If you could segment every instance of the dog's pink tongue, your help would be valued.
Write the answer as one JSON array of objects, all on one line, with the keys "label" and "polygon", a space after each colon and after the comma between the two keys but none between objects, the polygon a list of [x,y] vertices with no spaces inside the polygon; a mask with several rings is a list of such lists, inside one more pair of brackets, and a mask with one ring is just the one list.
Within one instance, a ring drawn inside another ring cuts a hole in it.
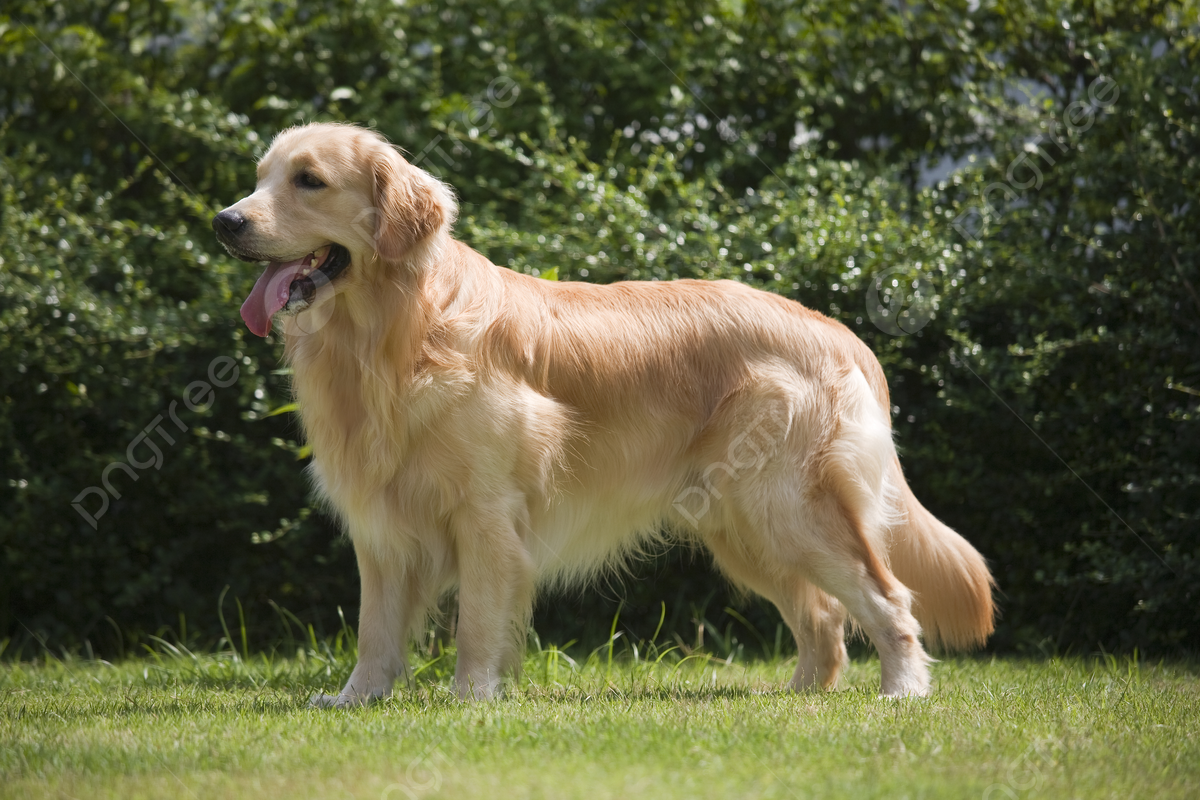
[{"label": "dog's pink tongue", "polygon": [[297,260],[286,262],[270,262],[256,283],[241,308],[241,315],[250,331],[261,337],[267,336],[271,329],[273,315],[283,308],[287,303],[290,295],[290,285],[312,257],[311,253]]}]

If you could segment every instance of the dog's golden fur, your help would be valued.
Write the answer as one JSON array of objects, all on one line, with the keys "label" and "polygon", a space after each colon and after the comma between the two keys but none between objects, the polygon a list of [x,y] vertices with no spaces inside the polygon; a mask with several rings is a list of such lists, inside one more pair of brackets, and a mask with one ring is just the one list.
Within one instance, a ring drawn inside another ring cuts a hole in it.
[{"label": "dog's golden fur", "polygon": [[[301,314],[285,317],[286,345],[317,487],[341,519],[356,549],[362,584],[358,665],[340,695],[318,700],[341,705],[384,695],[406,670],[405,641],[447,589],[459,588],[457,685],[462,696],[492,697],[504,670],[517,665],[536,585],[584,580],[665,529],[703,545],[730,580],[772,600],[793,632],[800,651],[792,688],[832,687],[845,662],[844,629],[848,612],[880,651],[884,695],[919,695],[928,692],[928,659],[917,637],[956,648],[981,644],[993,630],[992,579],[977,550],[922,508],[905,483],[893,444],[886,379],[870,350],[844,326],[795,302],[730,281],[631,282],[606,286],[540,280],[500,268],[449,235],[456,209],[451,192],[368,129],[321,123],[280,133],[258,167],[258,190],[233,207],[247,222],[228,247],[241,257],[282,261],[337,243],[350,250],[350,265]],[[323,184],[324,189],[298,185],[300,172]]]}]

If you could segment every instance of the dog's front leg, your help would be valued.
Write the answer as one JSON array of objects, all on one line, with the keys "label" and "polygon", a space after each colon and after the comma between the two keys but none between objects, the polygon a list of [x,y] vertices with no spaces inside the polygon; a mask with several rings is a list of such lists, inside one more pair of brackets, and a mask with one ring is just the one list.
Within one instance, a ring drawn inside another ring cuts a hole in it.
[{"label": "dog's front leg", "polygon": [[502,671],[518,667],[531,607],[533,580],[532,562],[510,519],[482,518],[472,514],[473,519],[456,526],[460,584],[455,681],[459,697],[465,699],[490,699],[498,692]]},{"label": "dog's front leg", "polygon": [[407,673],[406,637],[410,621],[424,609],[415,608],[419,589],[411,572],[394,560],[382,560],[375,557],[368,547],[355,543],[361,583],[361,600],[358,643],[358,661],[347,683],[338,695],[317,695],[310,703],[318,707],[341,707],[364,704],[390,694],[395,678]]}]

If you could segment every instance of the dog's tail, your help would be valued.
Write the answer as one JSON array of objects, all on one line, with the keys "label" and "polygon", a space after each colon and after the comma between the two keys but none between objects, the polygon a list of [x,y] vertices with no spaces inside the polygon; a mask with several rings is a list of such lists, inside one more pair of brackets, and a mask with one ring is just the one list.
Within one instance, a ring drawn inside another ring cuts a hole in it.
[{"label": "dog's tail", "polygon": [[933,648],[968,649],[982,645],[994,630],[995,609],[992,593],[994,581],[982,556],[970,543],[924,508],[909,488],[897,460],[893,465],[895,480],[900,489],[900,502],[906,518],[893,528],[889,549],[891,569],[898,579],[914,593],[913,613],[922,627],[926,643]]}]

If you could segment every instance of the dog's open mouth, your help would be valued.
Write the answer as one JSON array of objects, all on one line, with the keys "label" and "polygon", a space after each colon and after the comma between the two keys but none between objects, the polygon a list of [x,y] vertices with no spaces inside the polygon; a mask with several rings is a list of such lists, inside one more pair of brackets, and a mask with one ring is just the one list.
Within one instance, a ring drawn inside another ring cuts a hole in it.
[{"label": "dog's open mouth", "polygon": [[327,285],[350,264],[350,253],[344,246],[332,243],[291,261],[270,261],[241,308],[241,314],[250,331],[263,338],[271,331],[272,317],[281,311],[296,313],[308,308],[316,298],[319,289]]}]

